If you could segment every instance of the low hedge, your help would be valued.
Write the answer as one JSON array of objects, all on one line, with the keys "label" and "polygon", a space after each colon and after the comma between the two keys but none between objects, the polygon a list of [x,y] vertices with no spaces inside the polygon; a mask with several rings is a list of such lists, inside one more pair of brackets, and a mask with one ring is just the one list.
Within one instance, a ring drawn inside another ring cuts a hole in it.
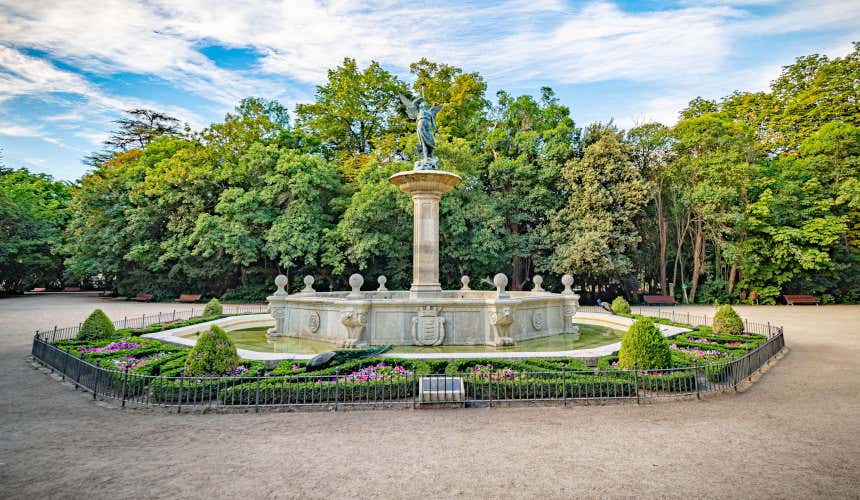
[{"label": "low hedge", "polygon": [[529,399],[590,398],[636,397],[634,381],[598,373],[588,374],[572,374],[548,378],[524,376],[511,380],[497,380],[491,381],[478,377],[464,377],[464,381],[467,398],[475,400],[508,400]]},{"label": "low hedge", "polygon": [[[216,401],[220,392],[237,385],[241,385],[240,379],[255,377],[265,368],[264,363],[257,361],[244,361],[239,364],[249,369],[244,373],[237,376],[227,376],[210,378],[186,377],[182,379],[182,402],[193,402]],[[166,376],[162,367],[162,376],[151,380],[151,393],[152,401],[163,403],[176,403],[179,399],[180,380],[177,374]],[[181,362],[184,366],[184,358]]]},{"label": "low hedge", "polygon": [[471,372],[474,367],[480,365],[492,365],[494,369],[510,369],[516,372],[561,372],[563,364],[567,364],[567,370],[572,371],[592,371],[589,367],[582,362],[573,358],[552,360],[536,359],[528,359],[520,361],[512,361],[504,359],[488,358],[471,358],[456,360],[448,363],[445,374],[450,375],[459,375]]},{"label": "low hedge", "polygon": [[[297,405],[329,402],[334,404],[337,394],[337,401],[341,403],[379,403],[413,398],[417,379],[413,377],[393,377],[388,379],[363,382],[356,382],[340,380],[336,383],[330,375],[322,378],[308,377],[291,378],[287,377],[269,378],[230,387],[218,393],[220,402],[225,405],[277,404],[292,404]],[[257,400],[257,387],[260,387],[260,396]]]},{"label": "low hedge", "polygon": [[[691,392],[695,390],[695,370],[676,369],[669,371],[645,370],[638,370],[637,376],[639,388],[645,390],[650,390],[674,392]],[[633,376],[633,372],[629,370],[623,371],[611,365],[618,360],[618,356],[604,356],[598,360],[598,367],[601,372],[636,383]],[[673,357],[673,366],[677,362],[682,362],[685,358]],[[687,363],[680,367],[691,366]],[[654,375],[655,371],[658,375]]]},{"label": "low hedge", "polygon": [[[329,366],[319,370],[308,372],[302,361],[289,360],[280,362],[268,375],[273,377],[280,376],[310,376],[333,375],[338,372],[341,375],[347,375],[373,364],[385,363],[390,366],[400,366],[415,373],[424,374],[432,373],[431,366],[422,360],[417,360],[401,358],[383,358],[373,357],[348,361],[339,365]],[[299,370],[293,370],[292,366],[298,366]]]}]

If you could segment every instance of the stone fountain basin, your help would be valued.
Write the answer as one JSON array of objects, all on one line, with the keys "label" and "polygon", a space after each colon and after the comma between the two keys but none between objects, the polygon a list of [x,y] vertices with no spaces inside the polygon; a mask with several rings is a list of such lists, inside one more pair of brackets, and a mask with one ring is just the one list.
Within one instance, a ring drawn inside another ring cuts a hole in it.
[{"label": "stone fountain basin", "polygon": [[[482,358],[503,359],[550,358],[568,357],[591,360],[614,353],[620,349],[620,342],[597,347],[564,351],[550,351],[530,352],[526,351],[508,352],[486,352],[482,353],[468,352],[460,353],[456,352],[404,353],[383,354],[379,357],[390,357],[414,359],[461,359],[478,357]],[[275,323],[270,314],[254,314],[223,318],[193,325],[142,335],[146,338],[151,338],[167,343],[189,347],[193,347],[197,340],[196,334],[203,332],[216,325],[228,331],[242,330],[255,328],[270,327]],[[627,329],[632,323],[632,319],[600,313],[590,313],[578,312],[573,319],[578,324],[589,324],[623,330]],[[242,359],[263,361],[271,367],[284,360],[307,360],[315,355],[309,354],[266,352],[238,349],[238,354]],[[671,337],[691,330],[675,326],[657,324],[665,337]]]},{"label": "stone fountain basin", "polygon": [[383,345],[481,345],[498,346],[514,344],[519,341],[564,333],[576,333],[570,319],[576,312],[578,296],[539,292],[517,292],[503,293],[465,290],[419,293],[404,291],[302,293],[285,296],[274,295],[267,298],[276,326],[268,332],[271,337],[286,336],[328,342],[341,347],[357,347]]}]

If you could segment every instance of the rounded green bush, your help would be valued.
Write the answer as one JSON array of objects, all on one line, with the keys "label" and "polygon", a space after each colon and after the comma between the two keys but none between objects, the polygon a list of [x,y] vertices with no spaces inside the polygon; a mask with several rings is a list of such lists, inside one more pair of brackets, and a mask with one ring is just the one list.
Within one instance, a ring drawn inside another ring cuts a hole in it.
[{"label": "rounded green bush", "polygon": [[614,299],[611,304],[611,309],[617,314],[624,314],[628,315],[631,314],[631,308],[629,304],[623,297],[619,296]]},{"label": "rounded green bush", "polygon": [[113,337],[115,333],[115,329],[113,323],[101,309],[95,309],[83,323],[78,333],[77,338],[83,340],[92,340],[107,339]]},{"label": "rounded green bush", "polygon": [[671,352],[667,343],[659,330],[649,318],[640,318],[632,325],[623,338],[618,360],[620,368],[627,369],[632,369],[635,361],[637,369],[657,369],[671,367]]},{"label": "rounded green bush", "polygon": [[741,318],[731,305],[727,304],[721,306],[715,315],[712,324],[714,334],[733,335],[739,335],[743,333],[744,326]]},{"label": "rounded green bush", "polygon": [[224,330],[216,326],[212,326],[210,330],[201,333],[195,345],[189,352],[185,361],[185,376],[219,376],[228,374],[239,365],[239,358],[235,346]]},{"label": "rounded green bush", "polygon": [[223,306],[217,298],[212,298],[206,305],[203,312],[203,317],[220,316],[223,312]]}]

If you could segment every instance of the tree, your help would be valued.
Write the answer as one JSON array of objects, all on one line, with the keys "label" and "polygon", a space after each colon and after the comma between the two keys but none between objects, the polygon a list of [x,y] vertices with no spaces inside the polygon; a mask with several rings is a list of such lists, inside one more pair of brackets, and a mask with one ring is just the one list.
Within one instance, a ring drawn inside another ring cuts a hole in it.
[{"label": "tree", "polygon": [[59,286],[63,277],[62,232],[68,219],[68,205],[71,198],[71,187],[66,183],[54,181],[52,177],[45,174],[34,174],[25,169],[8,169],[0,165],[0,292],[19,292],[34,286]]},{"label": "tree", "polygon": [[[639,223],[639,229],[656,230],[658,253],[656,257],[660,288],[664,295],[668,294],[667,279],[668,234],[669,227],[664,200],[664,193],[667,189],[671,178],[668,170],[671,140],[669,128],[659,123],[648,123],[629,130],[626,135],[625,142],[631,145],[631,160],[647,183],[647,188],[654,206],[655,222],[651,224],[644,220]],[[642,234],[643,240],[647,241],[648,235]]]},{"label": "tree", "polygon": [[582,158],[568,162],[562,171],[567,195],[564,205],[550,217],[550,234],[554,250],[544,267],[556,273],[573,272],[592,281],[623,277],[634,273],[633,261],[630,256],[640,241],[634,222],[644,208],[648,198],[646,183],[631,160],[630,146],[620,142],[617,134],[605,134],[596,142],[587,147]]},{"label": "tree", "polygon": [[323,85],[317,86],[314,103],[297,105],[296,110],[300,127],[306,130],[308,134],[317,136],[326,152],[333,158],[368,153],[374,149],[377,141],[393,127],[404,126],[400,116],[398,93],[407,93],[406,85],[374,61],[362,72],[354,59],[345,58],[342,64],[328,73],[328,81]]}]

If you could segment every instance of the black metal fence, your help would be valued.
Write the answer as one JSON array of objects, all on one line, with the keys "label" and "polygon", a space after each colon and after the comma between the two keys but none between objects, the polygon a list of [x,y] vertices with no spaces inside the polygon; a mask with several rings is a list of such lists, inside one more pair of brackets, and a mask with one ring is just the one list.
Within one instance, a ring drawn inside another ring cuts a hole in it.
[{"label": "black metal fence", "polygon": [[[79,388],[92,393],[94,399],[111,399],[125,405],[172,407],[181,412],[183,408],[201,409],[224,408],[311,407],[336,410],[345,407],[392,406],[414,406],[427,402],[461,403],[467,406],[475,406],[544,401],[560,403],[626,401],[646,402],[664,398],[686,397],[737,389],[738,384],[749,378],[785,346],[782,327],[766,325],[765,342],[738,358],[678,368],[639,370],[569,370],[563,366],[557,371],[524,371],[500,370],[495,373],[466,373],[422,374],[404,371],[369,377],[341,372],[279,376],[267,376],[262,372],[220,377],[170,377],[145,375],[101,367],[54,345],[54,332],[37,332],[33,340],[32,357],[36,361],[56,372]],[[686,314],[675,315],[673,320],[662,313],[664,319],[687,322]],[[704,317],[690,316],[691,323]],[[145,320],[135,318],[136,324],[142,324]]]},{"label": "black metal fence", "polygon": [[[118,329],[140,329],[157,324],[169,324],[187,320],[200,316],[205,308],[200,307],[187,310],[153,313],[131,318],[127,316],[120,320],[113,321],[114,327]],[[70,339],[76,337],[82,326],[82,323],[74,326],[60,328],[56,326],[52,329],[46,330],[37,330],[36,335],[48,340],[52,343],[58,340]],[[228,315],[255,314],[268,312],[268,304],[236,305],[228,304],[223,306],[223,314]]]}]

